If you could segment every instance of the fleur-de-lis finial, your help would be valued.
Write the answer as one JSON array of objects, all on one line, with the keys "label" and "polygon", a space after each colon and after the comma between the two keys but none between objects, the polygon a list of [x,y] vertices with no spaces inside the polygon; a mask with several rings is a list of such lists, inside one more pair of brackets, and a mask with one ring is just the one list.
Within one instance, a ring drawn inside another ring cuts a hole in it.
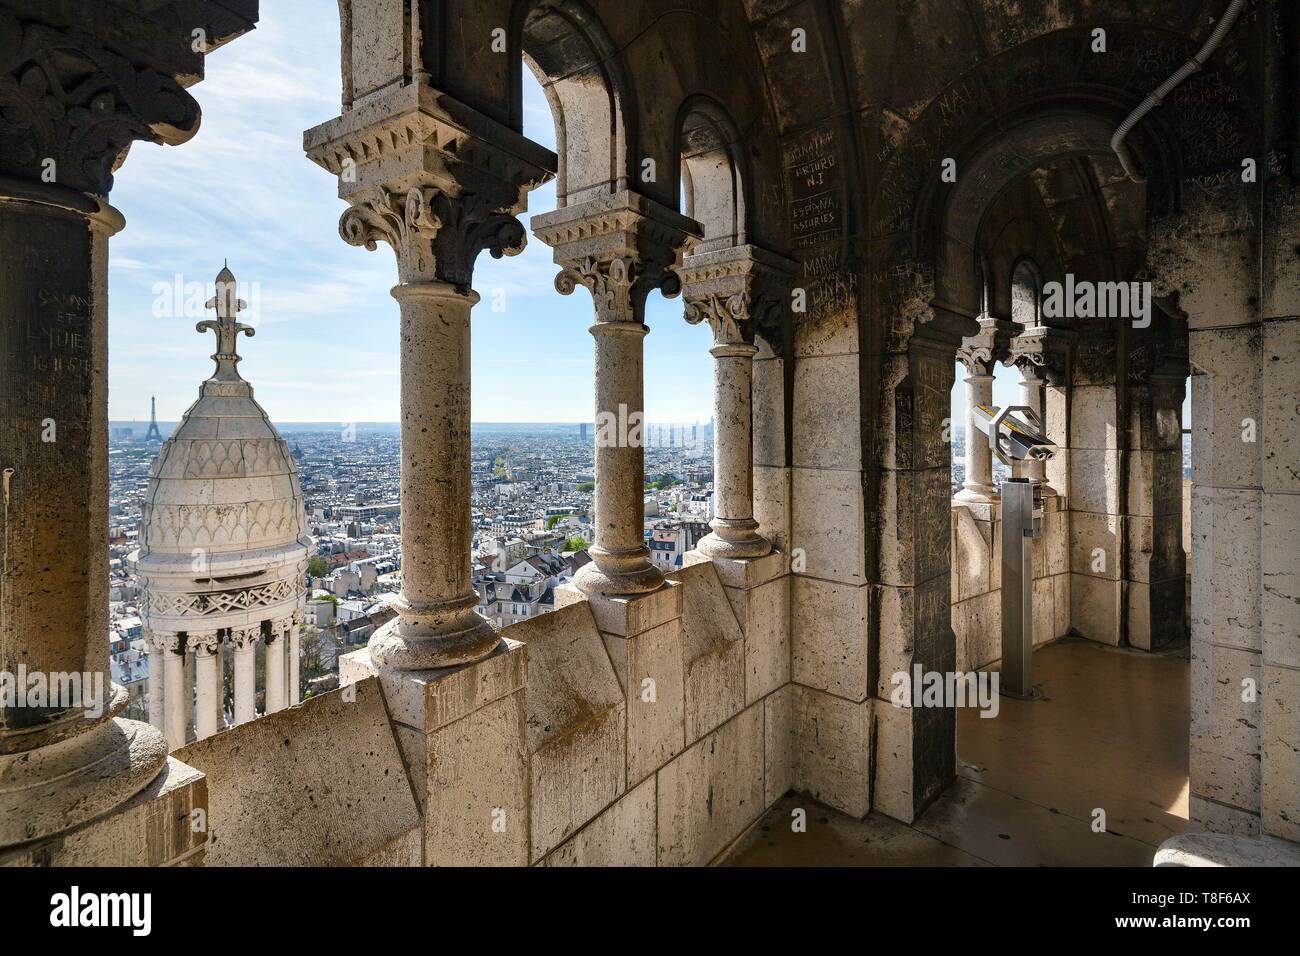
[{"label": "fleur-de-lis finial", "polygon": [[216,310],[217,320],[206,319],[196,323],[196,330],[200,332],[214,331],[217,338],[217,351],[211,356],[217,364],[213,378],[219,380],[241,380],[235,365],[241,360],[236,350],[237,337],[241,333],[252,336],[256,333],[253,327],[237,322],[237,313],[247,307],[246,302],[237,296],[237,285],[235,277],[223,260],[223,267],[216,277],[215,284],[216,294],[204,304],[206,308]]}]

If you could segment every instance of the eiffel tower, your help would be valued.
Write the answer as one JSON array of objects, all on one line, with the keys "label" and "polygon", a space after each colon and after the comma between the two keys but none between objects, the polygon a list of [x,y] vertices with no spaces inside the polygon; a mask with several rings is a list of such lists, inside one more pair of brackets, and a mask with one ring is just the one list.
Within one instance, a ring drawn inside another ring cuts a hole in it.
[{"label": "eiffel tower", "polygon": [[151,421],[144,440],[147,441],[155,441],[159,443],[163,441],[156,419],[156,397],[151,395]]}]

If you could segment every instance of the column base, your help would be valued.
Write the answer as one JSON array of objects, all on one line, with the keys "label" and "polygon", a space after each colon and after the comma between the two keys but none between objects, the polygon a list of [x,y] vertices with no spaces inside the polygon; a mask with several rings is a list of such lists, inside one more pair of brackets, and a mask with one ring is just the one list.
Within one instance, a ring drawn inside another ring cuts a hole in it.
[{"label": "column base", "polygon": [[148,723],[115,717],[126,707],[128,695],[122,687],[114,685],[111,702],[97,724],[72,736],[57,736],[48,743],[15,753],[0,754],[0,846],[15,845],[46,837],[83,824],[116,808],[147,786],[166,764],[168,748],[163,735]]},{"label": "column base", "polygon": [[371,659],[378,667],[402,671],[428,670],[463,665],[483,659],[495,651],[502,639],[491,623],[473,610],[433,628],[398,616],[380,628],[368,644]]},{"label": "column base", "polygon": [[574,583],[584,594],[602,596],[614,596],[640,594],[658,590],[664,583],[663,573],[648,562],[648,549],[641,548],[625,553],[615,553],[592,547],[590,551],[592,562],[582,567],[574,577]]},{"label": "column base", "polygon": [[994,485],[980,485],[965,485],[954,495],[952,500],[956,502],[990,504],[1000,502],[1000,497]]},{"label": "column base", "polygon": [[757,532],[758,522],[752,519],[715,519],[711,522],[712,532],[698,541],[695,549],[712,558],[735,559],[761,557],[771,552],[771,543]]}]

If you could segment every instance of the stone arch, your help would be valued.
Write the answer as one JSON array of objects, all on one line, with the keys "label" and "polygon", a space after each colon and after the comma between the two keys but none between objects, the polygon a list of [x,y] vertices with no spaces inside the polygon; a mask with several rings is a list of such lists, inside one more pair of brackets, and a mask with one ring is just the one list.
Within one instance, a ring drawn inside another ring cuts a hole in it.
[{"label": "stone arch", "polygon": [[674,185],[674,194],[684,193],[683,213],[701,224],[704,239],[693,250],[701,253],[743,244],[748,241],[747,202],[748,175],[736,126],[723,106],[709,96],[697,93],[686,99],[678,111],[676,122],[682,160],[677,171],[681,182]]},{"label": "stone arch", "polygon": [[[945,673],[976,662],[958,652],[959,633],[953,629],[952,596],[967,586],[952,587],[951,445],[943,439],[958,347],[979,337],[990,353],[1004,351],[1018,328],[996,316],[1003,287],[1009,312],[1010,269],[1005,277],[980,239],[989,211],[1005,193],[1046,163],[1109,154],[1109,140],[1124,111],[1111,95],[1091,97],[1036,97],[955,117],[941,95],[904,133],[875,190],[869,314],[877,316],[886,345],[880,381],[879,484],[873,499],[881,521],[875,572],[882,588],[878,672],[894,672],[899,662]],[[881,707],[874,805],[898,819],[914,820],[955,775],[956,714],[943,708],[897,713]],[[1169,154],[1144,140],[1139,147],[1146,170],[1171,169]],[[1025,228],[1020,252],[1035,252],[1041,280],[1048,249]],[[954,183],[940,181],[940,158],[955,158],[958,172]],[[1147,189],[1167,180],[1167,173],[1155,172]],[[974,540],[967,534],[957,544],[966,548]],[[969,100],[972,80],[961,81]]]},{"label": "stone arch", "polygon": [[551,108],[556,130],[557,174],[557,209],[627,188],[629,181],[629,142],[632,138],[633,113],[627,108],[627,85],[612,40],[591,9],[580,0],[516,0],[511,23],[511,121],[516,130],[522,126],[522,68],[525,63],[541,83]]}]

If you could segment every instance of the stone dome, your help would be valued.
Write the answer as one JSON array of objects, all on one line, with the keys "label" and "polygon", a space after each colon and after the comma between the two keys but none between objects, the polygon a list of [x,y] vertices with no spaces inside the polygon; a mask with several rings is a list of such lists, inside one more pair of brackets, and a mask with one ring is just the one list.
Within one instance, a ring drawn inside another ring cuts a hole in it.
[{"label": "stone dome", "polygon": [[163,444],[153,464],[143,512],[138,571],[146,594],[145,617],[150,630],[165,632],[254,626],[263,620],[283,618],[300,607],[305,594],[303,583],[310,540],[296,465],[288,447],[253,396],[253,387],[239,376],[235,342],[240,332],[252,336],[253,329],[234,320],[244,303],[235,297],[235,278],[226,268],[217,276],[217,294],[207,305],[217,310],[218,318],[197,323],[198,330],[217,332],[216,368],[172,435]]}]

